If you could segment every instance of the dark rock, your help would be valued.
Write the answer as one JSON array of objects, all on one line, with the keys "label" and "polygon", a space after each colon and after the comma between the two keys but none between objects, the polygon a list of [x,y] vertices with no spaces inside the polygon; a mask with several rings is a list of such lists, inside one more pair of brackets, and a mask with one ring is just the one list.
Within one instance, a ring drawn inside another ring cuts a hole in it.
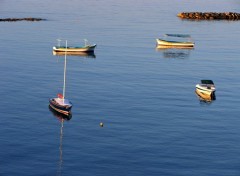
[{"label": "dark rock", "polygon": [[0,22],[9,22],[24,21],[41,21],[46,19],[38,18],[34,18],[30,17],[28,18],[8,18],[0,19]]},{"label": "dark rock", "polygon": [[239,13],[231,12],[220,13],[212,12],[181,12],[183,13],[179,13],[177,16],[183,19],[201,20],[240,20],[240,15]]}]

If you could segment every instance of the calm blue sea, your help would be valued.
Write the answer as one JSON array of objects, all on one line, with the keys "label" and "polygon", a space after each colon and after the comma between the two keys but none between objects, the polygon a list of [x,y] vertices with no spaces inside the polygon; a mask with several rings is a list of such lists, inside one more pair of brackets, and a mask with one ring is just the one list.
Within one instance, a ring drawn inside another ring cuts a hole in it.
[{"label": "calm blue sea", "polygon": [[[0,22],[0,93],[1,97],[0,140],[0,176],[50,176],[54,175],[69,176],[192,176],[240,176],[240,93],[240,21],[190,21],[178,19],[177,14],[184,11],[219,12],[240,12],[240,0],[197,0],[193,1],[185,0],[123,0],[119,1],[111,0],[43,0],[0,0],[0,17],[40,17],[48,20],[39,22]],[[97,44],[95,57],[79,56],[67,56],[67,79],[66,96],[73,102],[72,119],[62,121],[60,117],[49,110],[47,101],[62,90],[64,57],[52,55],[52,47],[57,44],[57,38],[67,39],[69,44],[82,44],[84,39]],[[196,43],[195,48],[191,50],[157,49],[155,39],[166,33],[190,34]],[[212,79],[216,86],[216,101],[201,102],[195,93],[195,86],[202,79]],[[104,127],[98,126],[102,122]]]}]

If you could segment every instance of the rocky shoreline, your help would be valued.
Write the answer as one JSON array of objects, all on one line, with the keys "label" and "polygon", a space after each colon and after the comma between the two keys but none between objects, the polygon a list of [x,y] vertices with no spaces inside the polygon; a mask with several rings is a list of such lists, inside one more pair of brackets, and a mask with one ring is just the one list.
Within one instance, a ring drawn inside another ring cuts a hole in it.
[{"label": "rocky shoreline", "polygon": [[9,22],[24,21],[41,21],[46,19],[38,18],[34,18],[30,17],[28,18],[8,18],[0,19],[0,22]]},{"label": "rocky shoreline", "polygon": [[177,15],[177,16],[183,19],[200,20],[240,20],[240,13],[230,12],[216,13],[218,12],[182,12]]}]

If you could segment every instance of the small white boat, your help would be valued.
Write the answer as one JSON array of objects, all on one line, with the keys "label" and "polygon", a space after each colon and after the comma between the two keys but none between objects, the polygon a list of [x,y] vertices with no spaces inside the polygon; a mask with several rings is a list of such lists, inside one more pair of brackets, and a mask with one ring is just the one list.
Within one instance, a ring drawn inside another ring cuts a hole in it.
[{"label": "small white boat", "polygon": [[54,46],[53,49],[53,51],[58,52],[66,52],[64,51],[71,52],[94,52],[94,48],[95,49],[97,45],[95,44],[92,45],[87,43],[87,41],[85,38],[85,44],[82,46],[71,46],[65,47],[67,46],[61,46],[60,43],[61,40],[58,39],[58,46]]},{"label": "small white boat", "polygon": [[164,38],[157,38],[156,41],[158,46],[167,47],[194,47],[194,42],[193,42],[191,37],[190,35],[182,34],[166,34],[165,33]]},{"label": "small white boat", "polygon": [[207,97],[213,98],[211,97],[215,97],[215,93],[216,89],[214,84],[212,80],[201,80],[201,83],[196,85],[196,93],[204,98],[204,97],[208,98]]},{"label": "small white boat", "polygon": [[57,112],[58,112],[67,116],[71,116],[71,112],[72,104],[68,99],[64,98],[62,94],[58,94],[58,97],[56,98],[51,98],[49,101],[49,106],[54,110]]}]

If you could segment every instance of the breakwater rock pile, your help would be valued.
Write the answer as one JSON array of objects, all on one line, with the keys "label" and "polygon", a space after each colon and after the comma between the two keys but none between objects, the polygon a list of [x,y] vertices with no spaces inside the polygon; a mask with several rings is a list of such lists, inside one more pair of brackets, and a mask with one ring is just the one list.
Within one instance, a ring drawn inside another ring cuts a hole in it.
[{"label": "breakwater rock pile", "polygon": [[183,19],[198,20],[240,20],[240,13],[230,12],[217,13],[215,12],[181,12],[183,13],[179,13],[177,16]]},{"label": "breakwater rock pile", "polygon": [[8,18],[0,19],[0,22],[9,22],[24,21],[41,21],[46,19],[38,18],[34,18],[30,17],[28,18]]}]

